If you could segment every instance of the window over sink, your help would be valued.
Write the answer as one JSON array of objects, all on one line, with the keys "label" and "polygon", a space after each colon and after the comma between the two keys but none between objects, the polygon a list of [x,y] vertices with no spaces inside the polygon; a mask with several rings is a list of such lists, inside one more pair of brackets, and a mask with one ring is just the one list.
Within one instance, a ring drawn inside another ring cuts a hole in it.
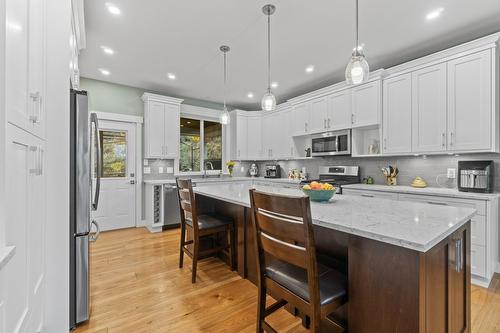
[{"label": "window over sink", "polygon": [[223,165],[222,160],[223,145],[222,134],[222,125],[217,122],[201,119],[182,117],[180,119],[179,173],[204,172],[209,172],[212,170],[218,171],[222,170]]}]

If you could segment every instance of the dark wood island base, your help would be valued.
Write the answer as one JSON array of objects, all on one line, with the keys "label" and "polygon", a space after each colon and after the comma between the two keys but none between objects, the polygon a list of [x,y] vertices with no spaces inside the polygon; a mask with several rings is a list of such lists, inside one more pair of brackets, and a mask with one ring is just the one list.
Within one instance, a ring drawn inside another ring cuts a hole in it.
[{"label": "dark wood island base", "polygon": [[[348,308],[342,315],[347,316],[348,332],[359,333],[389,333],[394,332],[415,333],[470,332],[471,315],[470,310],[470,221],[426,252],[422,252],[354,235],[315,225],[315,237],[319,260],[347,271],[348,279]],[[236,257],[238,274],[256,284],[256,266],[250,208],[201,195],[197,195],[199,211],[213,212],[231,217],[236,223],[237,242]]]}]

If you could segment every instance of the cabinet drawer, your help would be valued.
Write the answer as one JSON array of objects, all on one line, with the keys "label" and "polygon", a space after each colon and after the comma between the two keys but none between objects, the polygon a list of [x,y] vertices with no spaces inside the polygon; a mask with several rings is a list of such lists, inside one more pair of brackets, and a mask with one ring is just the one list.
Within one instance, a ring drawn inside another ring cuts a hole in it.
[{"label": "cabinet drawer", "polygon": [[398,194],[396,193],[378,191],[362,190],[358,190],[342,188],[342,193],[345,195],[356,195],[368,198],[380,198],[396,200],[398,199]]},{"label": "cabinet drawer", "polygon": [[486,273],[486,248],[483,246],[475,245],[471,245],[471,273],[478,276],[485,277]]},{"label": "cabinet drawer", "polygon": [[471,219],[471,243],[474,245],[486,246],[486,217],[477,215]]},{"label": "cabinet drawer", "polygon": [[486,215],[486,202],[479,200],[471,200],[456,198],[451,198],[436,196],[419,195],[409,194],[399,194],[399,200],[404,201],[414,201],[427,203],[431,204],[442,205],[447,205],[451,206],[460,207],[473,208],[477,210],[477,215]]}]

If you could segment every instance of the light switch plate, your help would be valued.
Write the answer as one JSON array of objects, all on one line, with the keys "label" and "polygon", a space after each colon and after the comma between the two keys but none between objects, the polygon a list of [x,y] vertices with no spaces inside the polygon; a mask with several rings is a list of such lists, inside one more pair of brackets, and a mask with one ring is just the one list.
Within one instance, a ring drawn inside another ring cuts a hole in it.
[{"label": "light switch plate", "polygon": [[143,165],[146,166],[150,165],[149,164],[149,161],[146,159],[143,160]]},{"label": "light switch plate", "polygon": [[448,168],[447,171],[447,178],[452,179],[456,178],[456,169],[454,168]]},{"label": "light switch plate", "polygon": [[158,173],[162,174],[164,172],[164,168],[162,167],[158,167]]},{"label": "light switch plate", "polygon": [[149,167],[144,167],[143,172],[145,174],[151,174],[151,168]]},{"label": "light switch plate", "polygon": [[171,174],[173,174],[174,170],[173,171],[173,167],[168,167],[167,166],[166,173]]}]

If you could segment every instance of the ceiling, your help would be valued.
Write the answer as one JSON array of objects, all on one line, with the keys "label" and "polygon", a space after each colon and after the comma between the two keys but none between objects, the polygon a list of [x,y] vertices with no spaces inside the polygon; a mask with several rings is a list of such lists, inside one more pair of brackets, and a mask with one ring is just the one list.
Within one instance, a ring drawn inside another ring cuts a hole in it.
[{"label": "ceiling", "polygon": [[[87,47],[81,52],[80,67],[83,76],[170,94],[221,103],[223,99],[222,58],[219,46],[225,43],[231,47],[228,57],[228,105],[247,110],[260,109],[260,99],[266,89],[267,80],[266,61],[266,19],[260,8],[270,0],[141,0],[108,0],[122,11],[120,15],[109,14],[104,0],[85,0]],[[366,56],[372,70],[388,67],[500,30],[500,0],[359,0],[360,14],[360,43],[364,44]],[[271,0],[277,7],[271,21],[272,47],[272,80],[280,84],[274,91],[280,103],[290,98],[343,80],[344,70],[354,44],[354,0]],[[444,8],[441,16],[433,20],[425,19],[429,12],[440,7]],[[108,46],[116,52],[112,55],[106,55],[100,46]],[[110,70],[110,76],[101,75],[99,68]],[[314,72],[306,74],[305,69],[309,65],[314,65]],[[169,80],[166,73],[175,73],[176,80]],[[254,99],[246,97],[249,92],[254,92]]]}]

